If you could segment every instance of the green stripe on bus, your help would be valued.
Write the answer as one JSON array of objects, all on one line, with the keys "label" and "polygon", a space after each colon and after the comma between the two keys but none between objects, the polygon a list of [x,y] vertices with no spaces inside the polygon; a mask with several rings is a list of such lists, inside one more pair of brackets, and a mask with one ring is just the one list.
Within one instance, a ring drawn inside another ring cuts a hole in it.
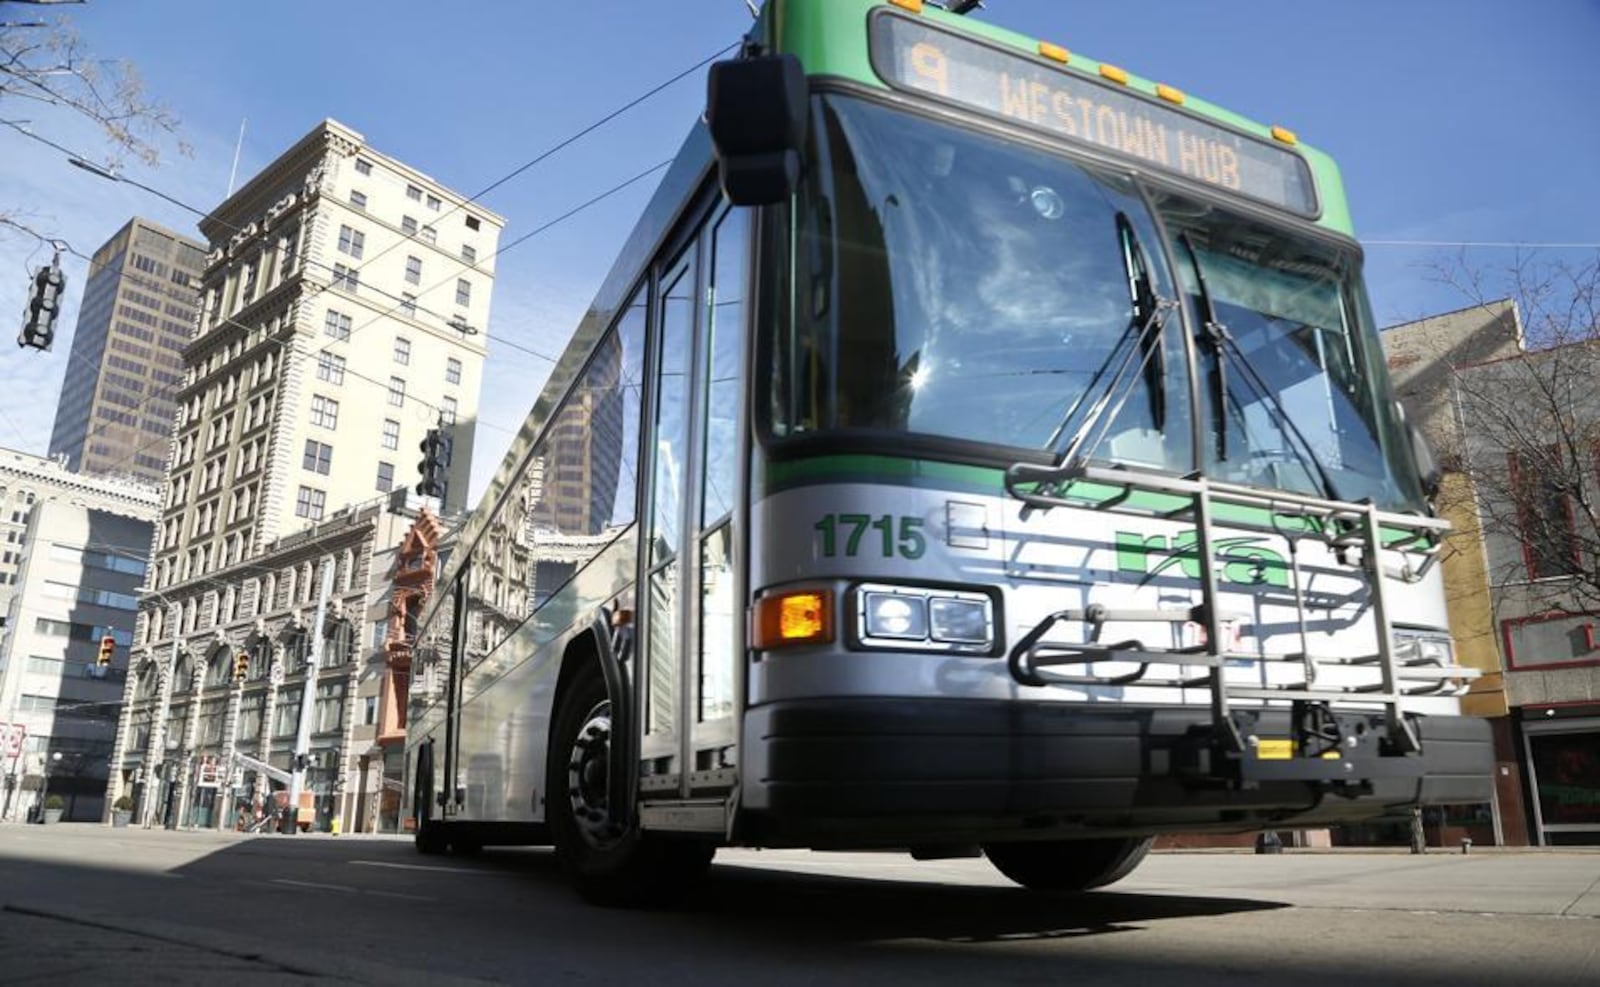
[{"label": "green stripe on bus", "polygon": [[[875,484],[991,496],[1005,496],[1005,470],[932,460],[860,454],[839,454],[768,463],[756,494],[758,499],[788,490],[831,484]],[[1320,533],[1321,524],[1310,518],[1274,514],[1265,509],[1217,503],[1212,509],[1215,521],[1273,529],[1286,534]],[[1153,514],[1176,514],[1190,507],[1191,500],[1183,495],[1135,490],[1122,499],[1130,508]],[[1063,498],[1088,508],[1122,496],[1122,489],[1108,484],[1077,482],[1060,493]],[[1391,544],[1413,537],[1409,532],[1385,528],[1384,543]]]}]

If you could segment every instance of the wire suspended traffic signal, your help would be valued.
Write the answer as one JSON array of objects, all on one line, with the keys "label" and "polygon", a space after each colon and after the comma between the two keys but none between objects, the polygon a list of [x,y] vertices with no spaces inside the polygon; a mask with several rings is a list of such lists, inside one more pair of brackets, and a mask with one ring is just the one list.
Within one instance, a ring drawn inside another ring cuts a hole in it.
[{"label": "wire suspended traffic signal", "polygon": [[415,488],[417,493],[424,496],[443,497],[445,488],[445,470],[449,457],[448,442],[444,438],[439,428],[428,429],[424,439],[419,446],[425,457],[417,464],[421,478]]},{"label": "wire suspended traffic signal", "polygon": [[66,281],[65,273],[59,268],[59,253],[49,266],[41,268],[37,271],[31,284],[29,298],[23,314],[23,326],[18,338],[19,347],[31,347],[45,351],[50,350],[53,340],[55,322],[59,314]]},{"label": "wire suspended traffic signal", "polygon": [[103,668],[109,666],[114,656],[116,645],[115,637],[106,634],[101,639],[96,659],[96,666]]}]

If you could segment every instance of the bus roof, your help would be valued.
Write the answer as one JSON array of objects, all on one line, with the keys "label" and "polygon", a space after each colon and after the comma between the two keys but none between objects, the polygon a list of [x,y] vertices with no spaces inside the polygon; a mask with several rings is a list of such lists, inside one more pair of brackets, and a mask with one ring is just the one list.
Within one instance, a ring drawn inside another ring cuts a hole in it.
[{"label": "bus roof", "polygon": [[[1090,59],[1070,50],[1070,37],[1035,39],[970,17],[952,14],[919,0],[768,0],[758,31],[775,50],[798,55],[809,76],[838,78],[877,89],[893,88],[874,64],[874,51],[869,39],[869,24],[874,16],[899,16],[1000,51],[1006,61],[1028,62],[1041,71],[1062,73],[1064,78],[1114,94],[1127,103],[1132,99],[1169,119],[1188,118],[1244,135],[1270,153],[1286,150],[1304,160],[1314,181],[1317,206],[1316,215],[1300,214],[1327,229],[1353,238],[1353,230],[1337,166],[1326,153],[1300,142],[1289,128],[1269,126],[1187,94],[1177,87],[1134,75],[1114,65]],[[1135,168],[1141,164],[1137,157],[1118,155]],[[971,110],[973,101],[954,100]],[[1160,175],[1173,172],[1148,169]]]}]

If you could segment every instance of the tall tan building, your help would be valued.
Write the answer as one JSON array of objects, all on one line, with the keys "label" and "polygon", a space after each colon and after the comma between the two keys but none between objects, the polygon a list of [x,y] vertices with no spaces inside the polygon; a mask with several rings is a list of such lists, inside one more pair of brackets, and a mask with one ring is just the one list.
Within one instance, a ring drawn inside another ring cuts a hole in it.
[{"label": "tall tan building", "polygon": [[[315,735],[347,737],[356,711],[348,674],[379,646],[358,629],[369,603],[366,582],[370,554],[388,547],[382,538],[343,543],[327,522],[367,516],[374,500],[415,483],[425,431],[442,423],[453,446],[442,512],[465,505],[497,243],[503,220],[427,176],[367,146],[360,134],[330,120],[320,124],[200,222],[208,244],[195,334],[184,351],[185,384],[178,394],[166,504],[155,536],[149,586],[136,632],[134,661],[110,794],[140,791],[142,816],[197,821],[200,749],[238,752],[281,767],[290,765],[297,717],[315,715]],[[315,668],[309,636],[319,621],[349,635]],[[347,751],[336,749],[317,763],[328,786],[343,782]],[[230,672],[242,652],[251,663],[243,676]],[[302,712],[299,697],[315,694],[314,714]],[[174,720],[175,695],[190,718]]]},{"label": "tall tan building", "polygon": [[175,392],[182,382],[182,353],[192,334],[198,285],[205,254],[203,245],[136,216],[94,253],[81,302],[69,362],[58,403],[49,449],[51,456],[64,455],[69,469],[88,474],[120,474],[157,484],[165,477],[168,437],[175,409]]},{"label": "tall tan building", "polygon": [[173,587],[244,559],[275,539],[313,523],[342,507],[415,481],[419,444],[427,429],[444,420],[454,445],[443,509],[448,512],[465,504],[496,246],[503,221],[418,172],[365,146],[360,134],[326,120],[226,201],[200,224],[210,243],[197,334],[184,353],[188,379],[179,397],[168,503],[155,551],[155,588]]}]

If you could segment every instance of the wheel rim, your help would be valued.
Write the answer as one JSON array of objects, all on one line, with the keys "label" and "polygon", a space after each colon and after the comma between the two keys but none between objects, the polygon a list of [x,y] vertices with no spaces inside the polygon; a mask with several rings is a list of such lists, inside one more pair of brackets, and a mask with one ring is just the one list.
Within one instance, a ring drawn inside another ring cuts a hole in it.
[{"label": "wheel rim", "polygon": [[573,818],[579,833],[588,845],[602,849],[614,846],[623,834],[613,820],[609,807],[609,751],[611,735],[611,720],[608,702],[601,702],[590,711],[579,729],[569,752],[567,775],[569,800]]}]

